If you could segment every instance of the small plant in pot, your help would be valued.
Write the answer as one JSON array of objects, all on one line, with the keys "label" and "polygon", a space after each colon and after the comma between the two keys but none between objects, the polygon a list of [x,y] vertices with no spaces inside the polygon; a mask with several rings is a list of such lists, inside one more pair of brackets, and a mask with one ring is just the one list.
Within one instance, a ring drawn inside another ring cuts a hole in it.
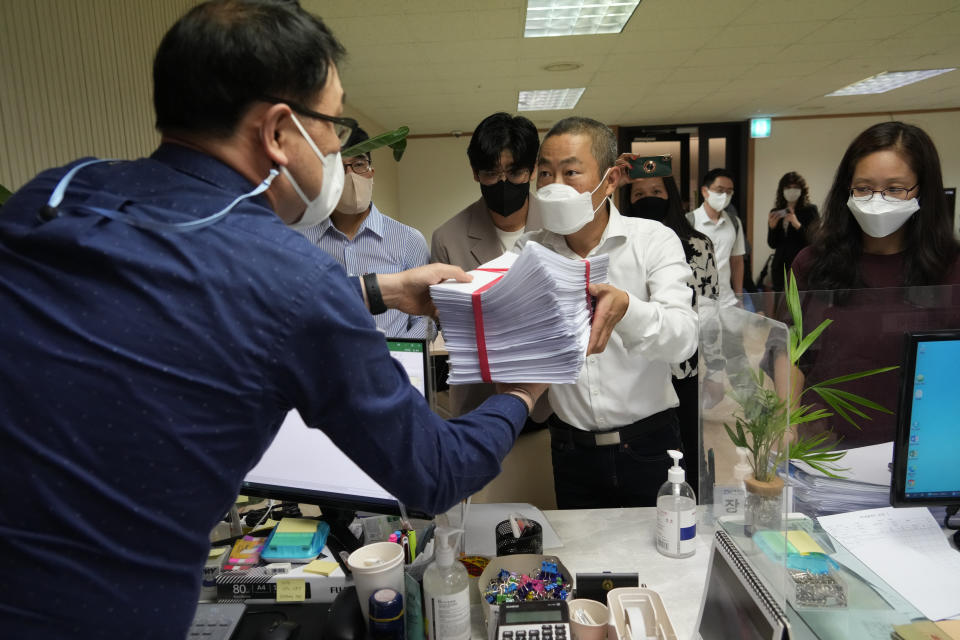
[{"label": "small plant in pot", "polygon": [[[733,425],[723,424],[734,446],[748,449],[748,459],[753,471],[752,477],[745,479],[746,495],[745,524],[748,529],[779,529],[783,511],[781,500],[784,483],[776,470],[790,459],[803,461],[829,477],[839,478],[844,470],[838,464],[846,452],[837,450],[829,431],[794,438],[793,431],[797,426],[838,415],[859,428],[853,416],[869,420],[866,409],[888,413],[892,412],[874,401],[835,387],[845,382],[886,372],[898,367],[888,366],[832,378],[803,388],[792,401],[782,398],[775,390],[764,387],[764,373],[762,369],[751,370],[753,384],[729,393],[740,408]],[[788,360],[792,371],[803,355],[833,321],[827,318],[806,336],[803,332],[803,322],[798,289],[794,275],[790,271],[785,293],[788,308],[792,321],[788,336]],[[817,407],[810,403],[804,404],[804,398],[811,392],[817,395],[827,407]]]}]

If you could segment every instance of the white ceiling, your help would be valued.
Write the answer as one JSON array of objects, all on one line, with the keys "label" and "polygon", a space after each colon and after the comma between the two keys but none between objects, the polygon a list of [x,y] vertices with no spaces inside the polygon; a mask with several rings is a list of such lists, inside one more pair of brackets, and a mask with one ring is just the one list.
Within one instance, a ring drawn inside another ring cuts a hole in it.
[{"label": "white ceiling", "polygon": [[[759,115],[794,116],[960,107],[960,69],[883,95],[825,98],[825,93],[883,71],[960,67],[960,0],[643,0],[621,34],[523,39],[526,0],[301,0],[304,7],[322,17],[349,51],[341,71],[349,105],[387,127],[410,125],[412,135],[471,131],[482,118],[496,111],[516,112],[519,90],[588,87],[575,110],[525,112],[541,129],[568,115],[584,115],[615,125],[711,122],[741,120]],[[554,62],[577,62],[583,66],[575,71],[547,72],[542,67]]]}]

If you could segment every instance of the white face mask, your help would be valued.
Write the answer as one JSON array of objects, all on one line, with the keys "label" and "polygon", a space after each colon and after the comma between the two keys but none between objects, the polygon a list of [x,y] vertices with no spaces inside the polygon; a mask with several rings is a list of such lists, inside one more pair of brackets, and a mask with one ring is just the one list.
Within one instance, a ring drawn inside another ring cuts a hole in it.
[{"label": "white face mask", "polygon": [[864,233],[870,237],[879,238],[884,238],[899,230],[912,215],[920,208],[917,198],[913,198],[900,201],[891,201],[885,200],[879,195],[875,193],[867,200],[857,200],[851,195],[848,200],[847,205]]},{"label": "white face mask", "polygon": [[795,202],[798,200],[801,194],[801,189],[797,188],[787,188],[783,190],[783,195],[785,200],[790,203]]},{"label": "white face mask", "polygon": [[307,206],[301,218],[296,222],[287,225],[291,228],[299,230],[315,226],[326,220],[335,208],[343,190],[345,176],[339,148],[336,153],[322,154],[317,146],[295,115],[291,113],[291,118],[312,149],[320,159],[322,164],[322,181],[321,190],[313,200],[308,199],[296,181],[284,166],[279,169],[289,181],[299,196]]},{"label": "white face mask", "polygon": [[537,190],[530,198],[530,208],[538,212],[544,228],[559,235],[569,235],[577,232],[594,219],[595,212],[602,206],[603,202],[595,208],[592,203],[592,194],[603,185],[606,177],[610,170],[609,168],[598,185],[590,192],[578,192],[571,186],[561,183],[551,183]]},{"label": "white face mask", "polygon": [[336,212],[352,215],[358,215],[368,210],[372,199],[373,178],[358,175],[352,172],[346,175],[342,194],[336,208]]},{"label": "white face mask", "polygon": [[722,212],[731,202],[733,194],[718,193],[708,189],[708,193],[707,202],[712,209],[718,212]]}]

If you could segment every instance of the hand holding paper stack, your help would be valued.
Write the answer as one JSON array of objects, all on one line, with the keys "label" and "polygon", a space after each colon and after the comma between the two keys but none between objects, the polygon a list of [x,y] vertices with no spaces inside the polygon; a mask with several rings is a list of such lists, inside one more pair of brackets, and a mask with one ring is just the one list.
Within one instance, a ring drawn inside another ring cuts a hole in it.
[{"label": "hand holding paper stack", "polygon": [[591,257],[587,260],[572,260],[559,255],[535,242],[528,242],[520,254],[508,253],[469,272],[475,278],[469,283],[446,282],[431,287],[431,296],[437,309],[445,343],[450,356],[450,385],[483,382],[535,382],[564,384],[576,382],[584,362],[591,327],[592,305],[587,290],[588,283],[607,283],[608,256],[604,255]]}]

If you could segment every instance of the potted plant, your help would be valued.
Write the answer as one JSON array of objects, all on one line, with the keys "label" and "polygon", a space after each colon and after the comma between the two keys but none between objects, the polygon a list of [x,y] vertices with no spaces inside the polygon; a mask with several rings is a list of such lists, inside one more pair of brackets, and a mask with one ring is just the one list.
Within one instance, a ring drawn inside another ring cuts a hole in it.
[{"label": "potted plant", "polygon": [[[745,525],[749,528],[777,529],[780,525],[783,480],[777,475],[777,469],[789,459],[801,460],[830,477],[839,478],[844,469],[837,465],[846,452],[835,450],[836,443],[829,441],[830,433],[826,431],[807,436],[792,433],[798,426],[837,415],[859,428],[854,416],[870,420],[864,410],[869,409],[890,414],[890,410],[870,400],[836,387],[839,384],[893,370],[895,365],[850,374],[815,383],[798,391],[795,398],[784,398],[775,390],[764,386],[764,373],[762,369],[751,370],[752,384],[729,393],[741,410],[734,414],[734,425],[724,424],[727,433],[734,445],[748,450],[748,460],[753,471],[752,476],[744,480],[746,491]],[[827,318],[806,336],[803,332],[803,319],[795,276],[791,270],[785,292],[786,300],[792,323],[788,333],[788,360],[792,371],[803,355],[833,321]],[[828,406],[819,408],[803,401],[812,391]]]}]

